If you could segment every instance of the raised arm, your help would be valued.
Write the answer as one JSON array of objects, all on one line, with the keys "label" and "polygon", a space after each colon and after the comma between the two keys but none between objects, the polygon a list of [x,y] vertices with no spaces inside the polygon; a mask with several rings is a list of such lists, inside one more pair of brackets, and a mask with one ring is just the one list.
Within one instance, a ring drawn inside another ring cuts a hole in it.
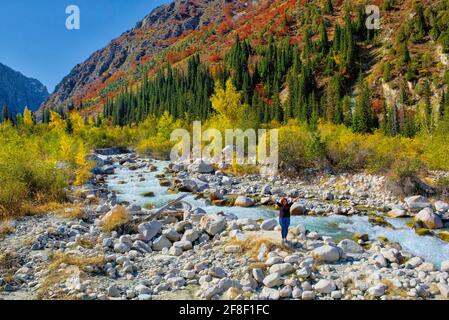
[{"label": "raised arm", "polygon": [[274,194],[271,198],[272,201],[278,206],[280,206],[281,205],[276,196]]}]

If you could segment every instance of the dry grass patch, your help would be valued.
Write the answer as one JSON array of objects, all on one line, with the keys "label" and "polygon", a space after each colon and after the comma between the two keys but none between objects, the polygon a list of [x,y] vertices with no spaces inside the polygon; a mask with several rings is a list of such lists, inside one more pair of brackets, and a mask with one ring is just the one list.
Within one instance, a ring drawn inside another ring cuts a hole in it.
[{"label": "dry grass patch", "polygon": [[0,273],[5,283],[13,283],[14,281],[14,274],[18,269],[20,266],[20,262],[19,258],[17,254],[13,252],[5,252],[1,254],[0,255]]},{"label": "dry grass patch", "polygon": [[119,205],[117,205],[101,219],[101,226],[104,231],[110,232],[115,230],[126,224],[131,220],[130,216],[128,212],[123,206]]},{"label": "dry grass patch", "polygon": [[72,220],[79,219],[83,219],[85,216],[85,212],[83,208],[79,206],[73,206],[58,210],[55,213],[59,216],[66,219]]},{"label": "dry grass patch", "polygon": [[292,252],[292,249],[285,245],[286,244],[278,243],[271,239],[264,238],[250,239],[244,241],[233,238],[226,243],[229,245],[238,245],[241,249],[240,253],[247,256],[251,258],[257,258],[258,255],[262,246],[265,245],[267,253],[276,249],[280,249],[288,252]]},{"label": "dry grass patch", "polygon": [[4,240],[7,235],[14,233],[15,229],[7,222],[2,222],[4,223],[0,223],[0,241]]},{"label": "dry grass patch", "polygon": [[402,298],[400,299],[409,299],[408,293],[406,289],[396,287],[392,282],[392,281],[388,279],[384,279],[380,281],[387,287],[386,290],[387,294],[390,296],[397,296]]},{"label": "dry grass patch", "polygon": [[95,248],[94,247],[97,245],[98,241],[89,239],[81,238],[76,243],[84,248],[89,249]]},{"label": "dry grass patch", "polygon": [[267,268],[267,265],[263,262],[253,262],[255,263],[251,263],[248,265],[248,269],[250,270],[257,269],[263,269]]},{"label": "dry grass patch", "polygon": [[37,295],[38,299],[61,299],[63,300],[74,299],[74,297],[66,294],[59,285],[63,283],[71,276],[78,273],[82,276],[81,270],[84,270],[86,266],[97,268],[102,268],[105,263],[105,256],[85,257],[64,254],[60,253],[55,253],[50,258],[52,262],[51,263],[48,270],[48,275],[41,285]]},{"label": "dry grass patch", "polygon": [[18,262],[18,258],[16,254],[11,252],[6,252],[0,255],[0,271],[4,272],[5,271],[12,270],[18,267],[19,263]]},{"label": "dry grass patch", "polygon": [[35,204],[30,202],[23,205],[23,209],[26,215],[30,216],[35,215],[43,215],[51,213],[54,213],[66,207],[70,206],[70,204],[63,203],[59,202],[49,202],[42,204]]}]

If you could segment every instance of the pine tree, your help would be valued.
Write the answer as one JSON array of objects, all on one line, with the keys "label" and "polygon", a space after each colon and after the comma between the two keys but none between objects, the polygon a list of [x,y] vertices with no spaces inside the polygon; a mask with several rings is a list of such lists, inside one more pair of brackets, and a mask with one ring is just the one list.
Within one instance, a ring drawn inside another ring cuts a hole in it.
[{"label": "pine tree", "polygon": [[319,42],[319,46],[320,50],[322,53],[326,53],[328,49],[328,40],[326,27],[324,22],[324,18],[323,20],[321,20],[319,28],[319,36],[320,34]]},{"label": "pine tree", "polygon": [[407,43],[403,43],[400,45],[401,59],[401,64],[404,65],[408,65],[411,61],[410,53],[408,48]]},{"label": "pine tree", "polygon": [[48,109],[44,109],[43,114],[43,123],[48,124],[50,121],[50,110]]},{"label": "pine tree", "polygon": [[66,121],[66,125],[65,129],[66,133],[71,134],[73,133],[73,125],[70,117],[66,117],[68,118],[64,121]]},{"label": "pine tree", "polygon": [[9,119],[9,113],[8,108],[5,104],[2,109],[2,115],[1,122],[3,123],[8,121]]},{"label": "pine tree", "polygon": [[354,132],[365,133],[370,133],[375,126],[375,116],[373,111],[371,107],[371,93],[365,81],[363,80],[361,74],[359,78],[358,89],[358,94],[356,104],[354,111],[353,118],[352,128]]},{"label": "pine tree", "polygon": [[278,88],[276,88],[273,95],[272,100],[272,112],[271,119],[275,120],[279,122],[282,122],[283,118],[282,109],[281,103],[279,97],[279,92]]},{"label": "pine tree", "polygon": [[426,22],[422,5],[420,3],[416,2],[415,4],[415,8],[416,14],[414,18],[414,32],[412,32],[412,40],[415,42],[420,42],[424,38],[426,34],[427,28]]},{"label": "pine tree", "polygon": [[329,14],[333,13],[334,9],[332,3],[332,1],[330,0],[325,0],[324,11],[325,14]]},{"label": "pine tree", "polygon": [[352,125],[353,120],[352,113],[352,108],[353,110],[351,98],[348,96],[344,96],[341,102],[341,108],[343,116],[343,125],[344,123],[347,127],[351,127]]},{"label": "pine tree", "polygon": [[23,125],[23,118],[22,114],[18,113],[16,116],[15,122],[17,127],[22,127]]},{"label": "pine tree", "polygon": [[417,131],[416,124],[415,126],[415,121],[414,117],[406,115],[404,121],[404,125],[401,133],[403,136],[411,138],[414,137]]},{"label": "pine tree", "polygon": [[429,81],[426,80],[423,85],[424,108],[424,116],[422,125],[425,127],[426,131],[430,134],[433,130],[434,126],[433,115],[433,108],[431,102],[431,92],[430,85]]},{"label": "pine tree", "polygon": [[304,41],[304,45],[302,54],[302,58],[305,59],[313,52],[313,51],[312,32],[310,28],[311,27],[306,27]]},{"label": "pine tree", "polygon": [[446,105],[446,94],[444,89],[443,91],[440,99],[439,110],[439,117],[438,115],[439,120],[444,118]]},{"label": "pine tree", "polygon": [[393,9],[393,0],[384,0],[382,5],[382,9],[386,11],[389,11]]},{"label": "pine tree", "polygon": [[357,12],[357,18],[355,24],[355,31],[361,39],[365,40],[367,37],[367,31],[365,23],[366,19],[367,19],[364,6],[359,6]]},{"label": "pine tree", "polygon": [[326,89],[325,112],[325,116],[326,120],[332,123],[341,123],[342,119],[342,115],[340,112],[340,104],[341,94],[340,79],[338,75],[335,75],[331,80]]}]

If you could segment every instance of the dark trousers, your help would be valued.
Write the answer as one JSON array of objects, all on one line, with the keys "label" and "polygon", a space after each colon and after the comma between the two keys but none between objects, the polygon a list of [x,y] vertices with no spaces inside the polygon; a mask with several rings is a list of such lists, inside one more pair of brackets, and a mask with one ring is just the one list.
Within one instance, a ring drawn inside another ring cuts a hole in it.
[{"label": "dark trousers", "polygon": [[279,222],[281,226],[282,230],[281,232],[282,236],[282,239],[286,239],[287,237],[290,224],[290,217],[286,218],[279,218]]}]

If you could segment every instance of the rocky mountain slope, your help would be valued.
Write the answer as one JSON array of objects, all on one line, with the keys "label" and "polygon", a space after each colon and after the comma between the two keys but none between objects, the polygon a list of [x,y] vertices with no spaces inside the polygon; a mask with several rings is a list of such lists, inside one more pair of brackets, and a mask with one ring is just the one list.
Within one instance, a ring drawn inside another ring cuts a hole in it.
[{"label": "rocky mountain slope", "polygon": [[156,8],[133,28],[112,41],[109,45],[93,54],[84,62],[74,67],[70,74],[66,76],[56,88],[54,92],[44,104],[42,108],[52,108],[69,103],[79,104],[81,100],[85,101],[87,96],[94,96],[98,93],[98,89],[108,83],[112,83],[130,70],[151,60],[154,55],[173,44],[180,37],[187,32],[196,30],[221,20],[223,0],[177,0],[168,4]]},{"label": "rocky mountain slope", "polygon": [[0,63],[0,106],[8,105],[8,110],[14,114],[22,112],[25,106],[34,111],[38,109],[42,102],[46,100],[49,95],[46,87],[36,79],[26,77],[22,74]]},{"label": "rocky mountain slope", "polygon": [[[381,29],[377,31],[374,40],[357,40],[360,67],[373,91],[373,108],[380,114],[383,101],[390,105],[398,103],[403,113],[425,101],[423,83],[430,82],[432,104],[437,105],[446,87],[445,74],[448,64],[447,46],[448,32],[444,26],[448,16],[448,6],[446,1],[379,0],[375,1],[348,1],[294,0],[268,1],[177,0],[155,9],[132,29],[111,42],[107,47],[98,51],[83,63],[76,66],[68,76],[64,78],[42,108],[54,108],[80,105],[89,113],[98,113],[102,111],[107,99],[116,96],[124,86],[135,87],[142,79],[143,72],[153,75],[167,64],[184,68],[186,59],[194,54],[199,54],[202,61],[208,63],[214,72],[214,66],[221,65],[236,36],[248,41],[256,52],[259,45],[266,45],[271,35],[277,43],[287,38],[303,52],[301,59],[305,60],[304,49],[307,30],[317,46],[320,39],[319,24],[324,18],[328,40],[333,41],[336,25],[344,25],[346,10],[349,6],[353,21],[359,18],[360,8],[367,5],[376,5],[380,8]],[[324,92],[331,77],[326,74],[326,67],[315,57],[311,58],[315,62],[313,76],[318,90]],[[255,55],[249,59],[249,70],[253,70],[261,56]],[[345,77],[356,79],[357,74],[348,74],[342,71]],[[283,103],[286,90],[280,91],[280,98]],[[340,65],[339,57],[334,57],[334,64]],[[417,12],[417,3],[422,7],[423,13]],[[326,8],[331,3],[331,12]],[[407,48],[400,44],[407,43]]]}]

